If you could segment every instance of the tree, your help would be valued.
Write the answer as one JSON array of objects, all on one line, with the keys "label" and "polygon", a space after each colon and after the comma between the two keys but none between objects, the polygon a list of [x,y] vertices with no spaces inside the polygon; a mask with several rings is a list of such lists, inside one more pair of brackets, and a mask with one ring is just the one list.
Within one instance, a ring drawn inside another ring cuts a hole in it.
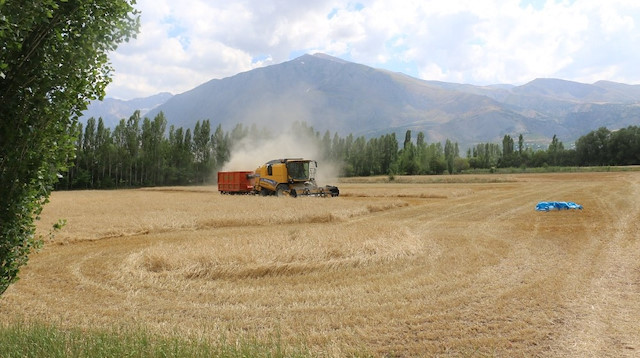
[{"label": "tree", "polygon": [[382,154],[380,167],[381,171],[381,174],[394,174],[393,163],[397,160],[398,152],[398,144],[395,133],[384,135],[384,137],[381,137],[382,145]]},{"label": "tree", "polygon": [[412,135],[411,130],[407,130],[405,134],[405,139],[403,144],[403,148],[398,158],[399,162],[399,168],[400,172],[409,175],[413,175],[418,174],[420,169],[417,155],[416,151],[416,147],[412,141]]},{"label": "tree", "polygon": [[84,167],[88,173],[88,180],[85,184],[85,188],[92,188],[93,186],[95,168],[96,162],[95,158],[96,140],[96,120],[92,117],[87,120],[86,126],[84,132],[82,146],[82,162],[84,163]]},{"label": "tree", "polygon": [[552,163],[548,163],[555,166],[563,164],[562,159],[564,152],[564,147],[563,143],[559,140],[555,134],[553,135],[552,141],[548,148],[548,158]]},{"label": "tree", "polygon": [[502,142],[502,156],[503,157],[499,158],[498,165],[501,167],[515,167],[520,165],[520,161],[522,152],[523,139],[522,135],[519,136],[518,143],[519,147],[517,153],[515,150],[514,139],[509,135],[504,135]]},{"label": "tree", "polygon": [[503,151],[502,153],[503,157],[511,156],[514,152],[514,141],[511,136],[507,135],[504,135],[502,143],[503,147]]},{"label": "tree", "polygon": [[164,153],[165,141],[164,134],[167,122],[163,112],[160,112],[152,121],[145,117],[142,128],[141,140],[143,171],[143,178],[142,182],[146,185],[158,185],[162,183],[164,160],[165,162]]},{"label": "tree", "polygon": [[445,155],[445,159],[447,167],[447,170],[451,175],[453,172],[454,157],[453,152],[453,145],[452,143],[448,138],[445,143],[444,151]]},{"label": "tree", "polygon": [[340,138],[337,132],[336,132],[332,140],[330,160],[335,163],[339,163],[344,157],[344,139]]},{"label": "tree", "polygon": [[[215,161],[219,169],[229,160],[230,156],[230,146],[228,134],[225,135],[221,125],[218,125],[213,136],[212,140],[212,144],[215,155]],[[189,139],[185,138],[185,142],[190,141],[191,139],[189,134]],[[189,133],[189,129],[187,129],[187,133]]]},{"label": "tree", "polygon": [[405,134],[405,138],[404,142],[403,147],[404,150],[408,149],[412,142],[411,138],[412,136],[411,130],[407,130]]},{"label": "tree", "polygon": [[470,167],[469,162],[467,158],[456,157],[454,160],[454,171],[455,173],[459,173],[469,169]]},{"label": "tree", "polygon": [[[213,148],[211,144],[210,125],[210,120],[203,120],[202,125],[198,120],[196,124],[193,135],[193,149],[195,160],[197,178],[200,183],[205,183],[213,168],[212,157]],[[240,124],[233,133],[231,138],[241,139],[245,132]]]},{"label": "tree", "polygon": [[611,138],[611,133],[606,127],[600,127],[599,129],[579,138],[576,142],[577,160],[580,165],[605,165],[609,164],[609,160],[608,156],[609,150],[608,146]]},{"label": "tree", "polygon": [[366,146],[366,140],[364,136],[360,136],[355,140],[352,148],[352,152],[350,158],[350,163],[354,171],[354,174],[358,176],[369,175],[368,171],[364,164],[365,160]]},{"label": "tree", "polygon": [[417,158],[418,164],[420,168],[419,170],[420,174],[424,174],[429,172],[429,158],[427,150],[427,144],[425,141],[425,136],[423,132],[419,132],[417,136],[416,144]]},{"label": "tree", "polygon": [[640,127],[636,126],[628,126],[630,127],[620,129],[612,133],[609,139],[607,147],[610,160],[613,165],[635,165],[640,164]]},{"label": "tree", "polygon": [[113,132],[113,139],[115,150],[116,155],[115,166],[115,179],[116,189],[124,180],[124,176],[125,170],[128,166],[129,159],[128,157],[126,129],[126,123],[124,119],[121,119],[117,126],[115,128]]},{"label": "tree", "polygon": [[521,156],[522,156],[524,144],[523,134],[519,134],[518,141],[518,155]]},{"label": "tree", "polygon": [[97,187],[102,188],[109,188],[113,186],[113,182],[111,176],[111,167],[114,148],[111,137],[110,129],[105,127],[103,119],[100,117],[98,120],[98,126],[97,126],[95,139],[96,145],[96,162],[98,163],[97,182],[98,180]]},{"label": "tree", "polygon": [[90,100],[102,98],[112,69],[108,61],[107,54],[136,33],[139,26],[139,15],[133,7],[135,0],[36,0],[32,1],[4,0],[0,3],[0,45],[2,52],[0,65],[0,295],[17,279],[19,268],[27,262],[28,255],[37,243],[34,221],[41,211],[60,172],[66,170],[74,155],[77,119]]},{"label": "tree", "polygon": [[184,131],[182,127],[177,129],[171,124],[169,131],[169,133],[167,157],[168,164],[167,181],[169,185],[184,184],[188,183],[188,170],[186,166],[189,163],[187,159],[190,154],[185,147],[184,142]]},{"label": "tree", "polygon": [[141,118],[140,111],[137,109],[127,121],[125,128],[125,138],[128,157],[129,170],[128,181],[129,185],[138,185],[138,165],[140,161],[139,155],[141,144],[141,133],[140,124]]},{"label": "tree", "polygon": [[330,158],[331,154],[331,136],[329,130],[327,130],[322,138],[320,150],[321,152],[320,158],[326,160]]}]

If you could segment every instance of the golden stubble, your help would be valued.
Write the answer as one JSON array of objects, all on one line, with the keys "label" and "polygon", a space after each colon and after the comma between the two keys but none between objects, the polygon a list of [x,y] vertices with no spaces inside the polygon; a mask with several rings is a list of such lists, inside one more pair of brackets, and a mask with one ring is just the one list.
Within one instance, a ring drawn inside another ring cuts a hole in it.
[{"label": "golden stubble", "polygon": [[[548,174],[443,177],[439,183],[416,177],[397,177],[393,184],[369,179],[340,184],[341,198],[280,198],[220,195],[211,187],[161,188],[135,190],[55,192],[39,223],[42,234],[61,217],[69,223],[39,254],[35,254],[21,273],[22,279],[0,298],[0,313],[3,324],[17,320],[40,321],[81,328],[142,326],[160,334],[192,335],[216,340],[222,335],[229,338],[245,335],[259,338],[278,336],[290,344],[302,343],[334,357],[364,351],[379,355],[414,356],[418,355],[577,356],[630,356],[639,349],[637,316],[640,312],[640,245],[638,239],[640,180],[638,172],[618,173]],[[573,200],[585,206],[584,211],[534,212],[535,203],[542,200]]]}]

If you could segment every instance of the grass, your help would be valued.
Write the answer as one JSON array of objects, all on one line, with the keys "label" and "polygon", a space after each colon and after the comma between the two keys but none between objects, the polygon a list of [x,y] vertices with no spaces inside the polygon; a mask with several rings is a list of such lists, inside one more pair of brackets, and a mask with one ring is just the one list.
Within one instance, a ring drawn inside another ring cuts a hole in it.
[{"label": "grass", "polygon": [[317,356],[304,347],[286,348],[278,337],[264,341],[248,338],[231,342],[223,338],[215,342],[198,339],[192,339],[175,336],[167,337],[152,334],[142,328],[136,329],[119,329],[86,331],[78,329],[65,330],[50,324],[40,323],[24,324],[20,322],[0,328],[0,354],[3,358],[46,357],[54,358],[83,357],[218,357],[309,357]]}]

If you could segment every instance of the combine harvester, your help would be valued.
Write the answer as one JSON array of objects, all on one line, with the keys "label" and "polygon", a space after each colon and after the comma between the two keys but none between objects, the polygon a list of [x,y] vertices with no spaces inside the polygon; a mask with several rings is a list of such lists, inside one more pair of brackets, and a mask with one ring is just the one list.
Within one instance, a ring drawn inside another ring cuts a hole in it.
[{"label": "combine harvester", "polygon": [[264,196],[274,195],[279,196],[289,196],[293,197],[304,196],[335,197],[339,195],[339,189],[335,186],[328,185],[321,187],[317,185],[315,179],[318,163],[314,160],[307,160],[300,158],[292,159],[278,159],[269,161],[254,171],[224,171],[218,172],[218,191],[222,194],[252,194]]}]

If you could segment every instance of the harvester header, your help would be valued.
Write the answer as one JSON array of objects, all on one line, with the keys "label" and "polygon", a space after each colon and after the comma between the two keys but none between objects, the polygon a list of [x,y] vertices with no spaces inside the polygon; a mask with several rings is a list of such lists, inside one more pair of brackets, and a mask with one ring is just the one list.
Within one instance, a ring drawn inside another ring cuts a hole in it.
[{"label": "harvester header", "polygon": [[299,158],[272,159],[254,171],[230,171],[218,172],[218,191],[223,194],[253,194],[265,196],[273,195],[278,196],[329,196],[333,197],[339,195],[338,187],[329,185],[319,187],[316,182],[317,161]]}]

